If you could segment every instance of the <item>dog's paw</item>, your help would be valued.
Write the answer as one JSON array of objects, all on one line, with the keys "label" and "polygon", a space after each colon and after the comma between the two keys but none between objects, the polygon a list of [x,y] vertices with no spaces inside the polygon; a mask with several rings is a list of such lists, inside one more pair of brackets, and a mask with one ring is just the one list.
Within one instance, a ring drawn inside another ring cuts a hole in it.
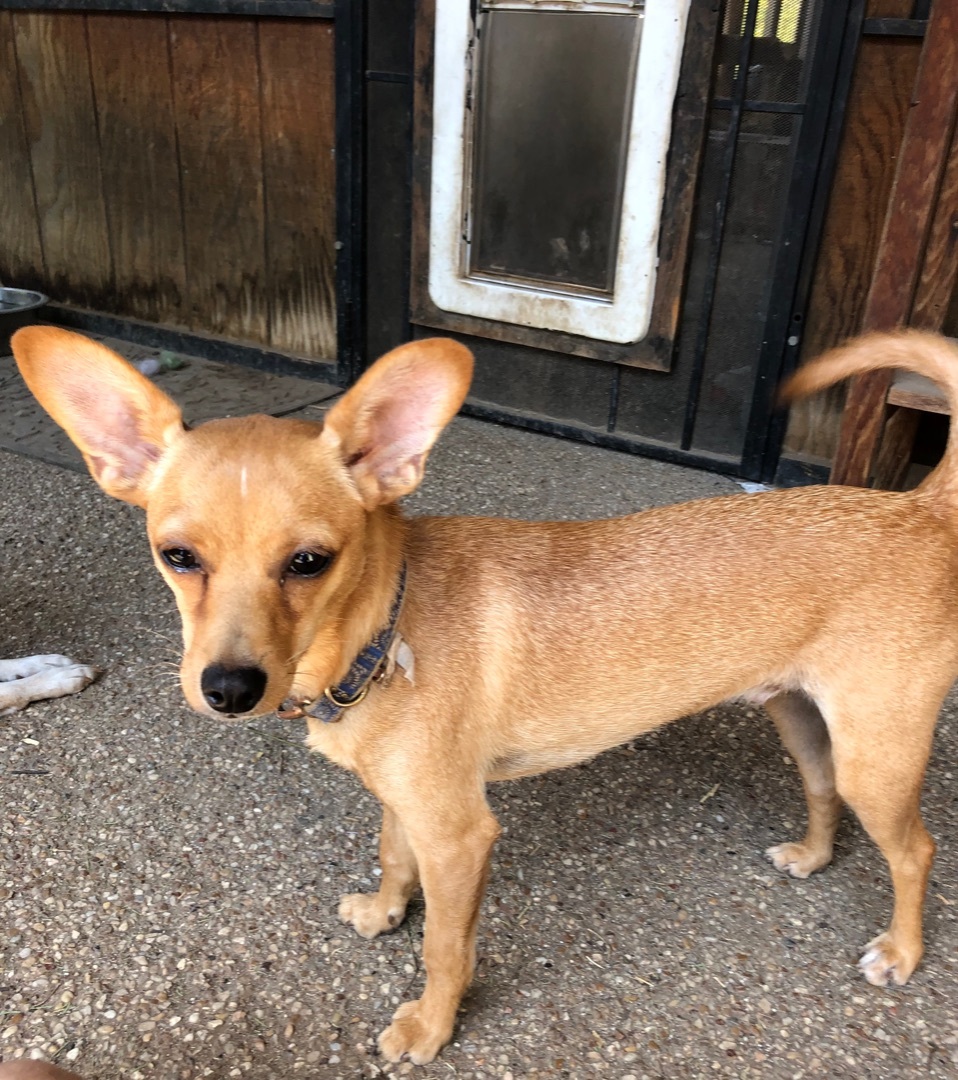
[{"label": "dog's paw", "polygon": [[865,953],[859,961],[858,966],[867,981],[877,986],[887,986],[890,981],[900,986],[907,982],[920,960],[922,950],[907,950],[896,945],[890,934],[886,932],[873,939],[866,947]]},{"label": "dog's paw", "polygon": [[65,695],[79,692],[94,681],[96,677],[96,670],[90,666],[71,663],[58,668],[58,683]]},{"label": "dog's paw", "polygon": [[362,937],[369,939],[398,928],[403,919],[406,909],[398,907],[389,907],[380,898],[380,894],[350,894],[342,897],[338,910],[338,915],[341,921],[352,925]]},{"label": "dog's paw", "polygon": [[381,1033],[378,1039],[379,1052],[389,1061],[397,1062],[406,1057],[416,1065],[427,1064],[433,1060],[452,1035],[452,1025],[438,1025],[428,1023],[423,1016],[422,999],[402,1004],[394,1015],[392,1024]]},{"label": "dog's paw", "polygon": [[811,873],[829,864],[832,855],[831,850],[816,850],[800,842],[776,845],[768,848],[765,852],[777,869],[799,879],[807,878]]}]

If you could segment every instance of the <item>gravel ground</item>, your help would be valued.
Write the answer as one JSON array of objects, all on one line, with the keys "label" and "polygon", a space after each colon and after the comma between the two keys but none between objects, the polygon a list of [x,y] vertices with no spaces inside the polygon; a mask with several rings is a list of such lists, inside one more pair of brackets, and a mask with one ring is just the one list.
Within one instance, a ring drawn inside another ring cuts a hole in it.
[{"label": "gravel ground", "polygon": [[[0,452],[3,655],[63,651],[103,669],[100,680],[81,694],[0,719],[0,913],[0,1057],[41,1056],[71,1067],[90,1080],[416,1076],[445,1077],[936,1077],[958,1077],[958,859],[956,855],[956,704],[953,694],[942,718],[924,797],[927,824],[940,845],[926,909],[927,956],[909,987],[885,991],[867,985],[854,970],[862,945],[887,923],[892,897],[884,863],[854,820],[843,822],[833,866],[803,883],[782,877],[762,858],[764,847],[799,833],[804,811],[798,776],[764,716],[740,706],[690,718],[578,768],[494,787],[489,798],[503,826],[480,928],[478,977],[464,1004],[453,1044],[431,1066],[389,1065],[375,1055],[375,1037],[400,1001],[418,995],[423,908],[418,903],[401,931],[370,943],[351,934],[334,916],[340,893],[375,887],[378,808],[354,778],[304,750],[301,725],[271,719],[232,727],[190,714],[175,682],[178,625],[173,602],[150,563],[139,511],[105,498],[86,477]],[[734,490],[726,479],[460,419],[440,446],[410,510],[570,517],[603,515]]]}]

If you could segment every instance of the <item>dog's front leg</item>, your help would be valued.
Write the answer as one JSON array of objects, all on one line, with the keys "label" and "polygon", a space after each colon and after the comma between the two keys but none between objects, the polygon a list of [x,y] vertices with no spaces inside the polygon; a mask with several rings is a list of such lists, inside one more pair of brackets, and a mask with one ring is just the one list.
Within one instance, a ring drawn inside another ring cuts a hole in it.
[{"label": "dog's front leg", "polygon": [[398,818],[388,807],[384,807],[379,849],[382,874],[379,891],[374,894],[350,894],[342,897],[338,911],[341,920],[351,924],[362,937],[371,938],[398,927],[404,918],[408,901],[416,890],[419,880],[417,860]]},{"label": "dog's front leg", "polygon": [[405,828],[418,862],[426,906],[423,958],[427,981],[421,998],[404,1004],[395,1012],[392,1023],[379,1037],[379,1050],[389,1061],[398,1061],[406,1055],[416,1064],[428,1064],[451,1037],[458,1005],[472,978],[475,961],[475,941],[479,911],[488,876],[491,851],[501,829],[483,801],[480,809],[474,806],[471,814],[463,806],[450,813],[438,806],[429,807],[429,819],[421,818],[422,807],[414,820],[404,819]]}]

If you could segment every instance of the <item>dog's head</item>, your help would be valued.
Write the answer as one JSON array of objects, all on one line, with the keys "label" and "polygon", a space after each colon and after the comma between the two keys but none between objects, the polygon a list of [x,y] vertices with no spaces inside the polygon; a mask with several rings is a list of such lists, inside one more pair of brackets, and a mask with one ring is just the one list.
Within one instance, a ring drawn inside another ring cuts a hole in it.
[{"label": "dog's head", "polygon": [[418,487],[431,446],[465,399],[473,367],[469,350],[445,338],[402,345],[382,358],[330,409],[322,424],[263,416],[218,420],[187,430],[175,402],[110,349],[76,334],[52,327],[28,327],[15,333],[12,348],[22,375],[35,396],[79,448],[95,480],[108,494],[144,508],[155,562],[174,593],[183,623],[184,654],[180,674],[184,693],[192,708],[211,716],[251,716],[267,714],[289,696],[313,697],[343,672],[389,611],[400,552],[392,550],[401,533],[392,503]]}]

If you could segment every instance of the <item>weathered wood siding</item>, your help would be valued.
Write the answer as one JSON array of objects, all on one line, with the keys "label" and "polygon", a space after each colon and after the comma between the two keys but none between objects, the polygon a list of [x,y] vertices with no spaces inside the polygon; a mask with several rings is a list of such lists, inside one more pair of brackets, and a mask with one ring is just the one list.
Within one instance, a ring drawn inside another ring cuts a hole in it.
[{"label": "weathered wood siding", "polygon": [[333,25],[323,20],[149,15],[0,12],[0,281],[45,291],[55,300],[100,311],[256,343],[314,358],[335,357],[335,226]]}]

